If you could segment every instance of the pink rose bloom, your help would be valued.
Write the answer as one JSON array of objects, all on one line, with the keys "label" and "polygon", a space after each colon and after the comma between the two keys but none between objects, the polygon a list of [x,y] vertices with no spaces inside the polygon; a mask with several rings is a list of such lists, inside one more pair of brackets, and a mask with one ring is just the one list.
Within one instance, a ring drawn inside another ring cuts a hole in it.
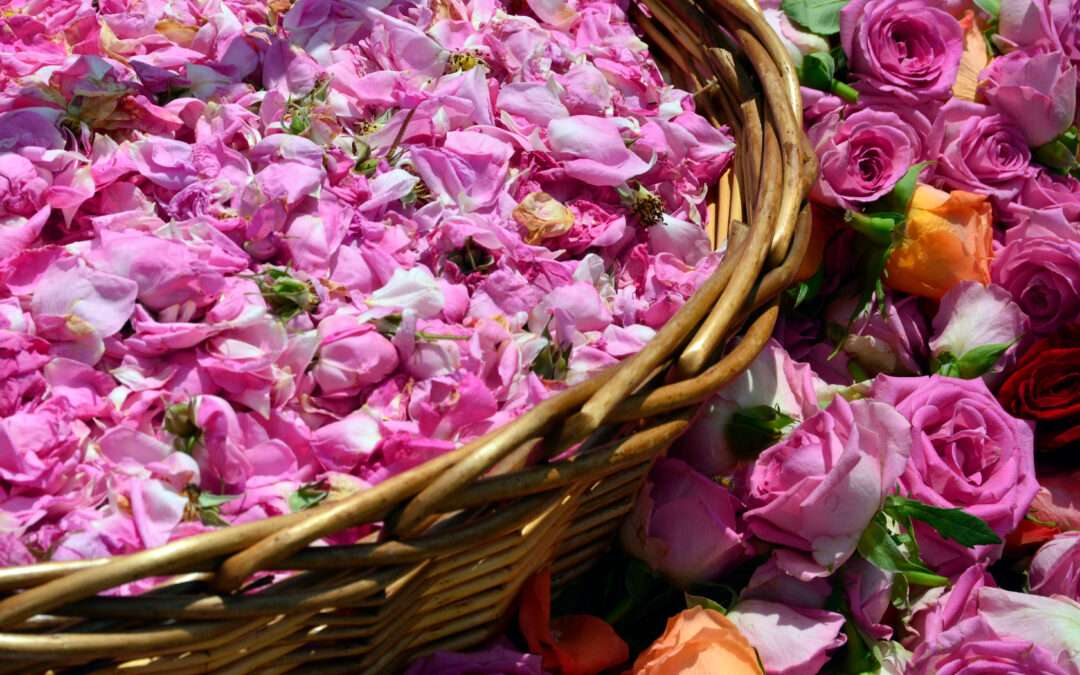
[{"label": "pink rose bloom", "polygon": [[380,382],[387,377],[397,368],[399,361],[397,351],[392,343],[380,334],[369,324],[361,324],[355,315],[342,314],[322,320],[318,329],[322,342],[312,375],[325,395],[354,395],[362,387]]},{"label": "pink rose bloom", "polygon": [[1080,4],[1074,0],[1003,0],[1000,7],[998,34],[995,38],[998,43],[1006,47],[1026,47],[1042,43],[1047,44],[1054,50],[1060,49],[1075,66],[1080,60]]},{"label": "pink rose bloom", "polygon": [[[1003,537],[1016,527],[1025,515],[1038,489],[1034,465],[1034,440],[1030,424],[1012,417],[1005,412],[982,380],[963,380],[936,376],[913,378],[877,377],[871,390],[872,398],[894,405],[896,410],[911,421],[911,458],[901,479],[902,493],[921,502],[940,508],[959,508],[986,521],[993,531]],[[972,549],[944,539],[929,527],[916,522],[915,529],[923,559],[933,568],[946,575],[957,574],[977,560],[994,560],[1000,555],[1001,545],[978,546]]]},{"label": "pink rose bloom", "polygon": [[1028,639],[1001,636],[981,617],[976,616],[961,623],[932,642],[923,643],[915,652],[905,671],[907,675],[945,675],[994,672],[1048,675],[1069,675],[1072,671],[1057,663],[1052,653]]},{"label": "pink rose bloom", "polygon": [[818,409],[815,387],[815,376],[808,365],[793,361],[782,347],[770,340],[748,368],[719,391],[716,396],[702,407],[694,423],[672,448],[672,455],[684,460],[708,476],[717,476],[732,470],[738,462],[738,448],[732,444],[741,434],[730,429],[733,417],[742,410],[763,407],[773,408],[793,419],[796,424],[816,414]]},{"label": "pink rose bloom", "polygon": [[59,406],[46,404],[31,412],[20,412],[0,420],[0,478],[12,485],[38,491],[53,492],[61,486],[81,457],[80,439],[74,434],[72,420]]},{"label": "pink rose bloom", "polygon": [[1041,169],[1025,182],[1018,196],[1018,203],[1010,204],[1005,215],[1009,220],[1023,224],[1029,221],[1045,222],[1051,220],[1063,228],[1080,230],[1080,180],[1071,176],[1063,176]]},{"label": "pink rose bloom", "polygon": [[875,201],[888,194],[913,164],[919,160],[920,139],[915,130],[893,113],[864,109],[851,114],[841,121],[838,116],[828,116],[808,130],[808,135],[820,160],[820,173],[812,195],[820,202],[849,209],[859,209],[860,205]]},{"label": "pink rose bloom", "polygon": [[829,407],[806,420],[788,438],[764,452],[757,460],[749,478],[748,510],[745,515],[750,531],[761,539],[811,554],[814,564],[807,564],[806,576],[823,576],[836,569],[851,556],[861,534],[880,507],[886,495],[893,491],[907,461],[911,443],[910,427],[895,409],[878,401],[861,400],[851,403],[837,396]]},{"label": "pink rose bloom", "polygon": [[933,175],[937,183],[947,188],[991,195],[999,208],[1016,196],[1027,180],[1036,173],[1031,164],[1031,154],[1024,136],[1012,120],[984,105],[953,98],[939,112],[928,142],[928,154],[938,160],[933,166]]},{"label": "pink rose bloom", "polygon": [[1080,638],[1076,629],[1080,622],[1080,604],[1061,595],[1050,598],[984,586],[971,594],[968,615],[939,634],[926,637],[915,649],[907,672],[913,675],[936,675],[940,673],[974,673],[979,672],[1036,673],[1044,675],[1077,675],[1080,671]]},{"label": "pink rose bloom", "polygon": [[942,634],[961,622],[976,615],[978,593],[983,587],[996,585],[993,578],[986,570],[986,564],[977,564],[970,567],[957,577],[951,586],[928,589],[913,607],[906,621],[909,636],[903,641],[906,646],[913,649],[920,643],[934,641]]},{"label": "pink rose bloom", "polygon": [[845,620],[842,614],[822,610],[795,608],[776,603],[759,600],[744,600],[737,603],[726,615],[757,651],[765,668],[766,675],[816,675],[829,658],[829,652],[845,644],[846,638],[842,631]]},{"label": "pink rose bloom", "polygon": [[0,154],[0,219],[12,216],[30,217],[45,204],[45,194],[52,182],[50,173],[35,166],[33,162],[20,155],[10,153]]},{"label": "pink rose bloom", "polygon": [[962,29],[958,21],[947,13],[926,3],[915,0],[853,0],[840,11],[840,32],[841,42],[860,90],[889,93],[914,103],[948,98],[956,78],[964,46]]},{"label": "pink rose bloom", "polygon": [[1032,332],[1038,335],[1046,335],[1080,316],[1080,232],[1056,225],[1052,230],[1030,223],[1010,230],[1006,237],[1006,245],[998,251],[991,265],[991,275],[994,282],[1007,290],[1029,319]]},{"label": "pink rose bloom", "polygon": [[1032,593],[1048,596],[1055,595],[1063,595],[1080,601],[1080,531],[1069,531],[1058,535],[1046,543],[1036,552],[1029,569],[1029,587]]},{"label": "pink rose bloom", "polygon": [[994,59],[980,74],[979,90],[992,108],[1010,117],[1023,133],[1029,145],[1034,147],[1049,143],[1074,123],[1076,109],[1077,85],[1076,70],[1063,53],[1043,46],[1017,51]]},{"label": "pink rose bloom", "polygon": [[653,467],[631,514],[622,527],[622,540],[626,549],[681,586],[716,578],[746,559],[750,551],[742,525],[736,515],[740,505],[737,500],[725,487],[698,473],[688,465],[676,459],[660,458]]}]

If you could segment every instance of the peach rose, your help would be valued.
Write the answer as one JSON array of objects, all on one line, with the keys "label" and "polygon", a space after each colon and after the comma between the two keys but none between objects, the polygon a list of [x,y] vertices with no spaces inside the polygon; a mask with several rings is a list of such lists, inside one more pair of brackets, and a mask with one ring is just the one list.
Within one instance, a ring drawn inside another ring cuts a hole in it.
[{"label": "peach rose", "polygon": [[953,86],[952,92],[955,97],[975,102],[979,75],[989,63],[989,52],[986,41],[972,11],[968,10],[960,20],[960,24],[964,32],[964,49],[959,66],[956,81]]},{"label": "peach rose", "polygon": [[728,618],[719,612],[699,607],[692,607],[669,619],[664,634],[637,657],[630,675],[687,675],[693,673],[735,675],[763,675],[756,652],[746,638]]},{"label": "peach rose", "polygon": [[903,237],[886,264],[886,284],[893,289],[937,300],[960,281],[975,281],[985,285],[990,282],[990,262],[992,255],[992,206],[985,196],[963,191],[945,192],[920,183],[914,192]]}]

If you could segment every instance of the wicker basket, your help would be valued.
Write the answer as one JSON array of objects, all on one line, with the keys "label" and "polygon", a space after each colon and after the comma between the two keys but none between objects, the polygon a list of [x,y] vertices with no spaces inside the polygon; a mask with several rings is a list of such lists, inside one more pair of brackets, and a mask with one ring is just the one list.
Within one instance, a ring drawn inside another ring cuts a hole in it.
[{"label": "wicker basket", "polygon": [[[801,105],[795,73],[784,47],[751,0],[645,0],[646,9],[634,7],[634,18],[674,83],[697,94],[699,110],[716,124],[730,124],[738,141],[735,164],[709,195],[713,242],[727,242],[728,254],[710,279],[638,355],[544,402],[509,425],[361,493],[301,512],[219,530],[120,558],[34,565],[0,571],[0,674],[51,671],[158,673],[394,672],[412,658],[436,649],[465,649],[501,631],[523,580],[550,563],[556,586],[581,573],[608,545],[651,463],[685,428],[696,406],[748,366],[770,335],[777,317],[776,297],[793,281],[808,243],[810,226],[805,200],[817,166],[801,130]],[[349,526],[384,521],[379,539],[350,546],[312,547],[310,543]],[[103,591],[146,577],[162,579],[160,588],[137,597],[99,596]],[[553,464],[541,461],[583,441],[580,451]],[[724,355],[729,338],[745,326],[744,337]],[[261,570],[291,570],[293,575],[253,576]]]}]

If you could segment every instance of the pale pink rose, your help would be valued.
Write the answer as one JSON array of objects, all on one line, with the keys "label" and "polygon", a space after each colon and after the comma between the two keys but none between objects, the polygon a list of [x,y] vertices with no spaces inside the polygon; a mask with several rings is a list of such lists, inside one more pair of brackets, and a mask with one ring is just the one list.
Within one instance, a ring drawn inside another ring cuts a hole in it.
[{"label": "pale pink rose", "polygon": [[1068,531],[1056,536],[1038,549],[1029,568],[1029,585],[1031,592],[1041,595],[1063,595],[1076,600],[1080,600],[1080,531]]},{"label": "pale pink rose", "polygon": [[813,562],[808,564],[807,575],[825,575],[836,569],[851,556],[864,529],[881,506],[886,495],[893,491],[906,465],[911,446],[911,427],[891,406],[876,401],[860,400],[851,403],[837,396],[829,407],[806,420],[786,439],[765,451],[756,461],[749,478],[746,520],[752,533],[767,541],[810,554]]},{"label": "pale pink rose", "polygon": [[765,668],[766,675],[813,675],[818,673],[829,657],[829,652],[845,644],[846,638],[842,631],[845,620],[841,614],[822,610],[794,608],[781,604],[759,600],[743,600],[736,604],[726,615],[757,651]]},{"label": "pale pink rose", "polygon": [[687,464],[675,459],[661,458],[654,465],[630,516],[623,524],[622,541],[627,550],[680,585],[715,579],[747,558],[750,551],[742,524],[736,515],[740,505],[735,497],[724,487],[697,472]]}]

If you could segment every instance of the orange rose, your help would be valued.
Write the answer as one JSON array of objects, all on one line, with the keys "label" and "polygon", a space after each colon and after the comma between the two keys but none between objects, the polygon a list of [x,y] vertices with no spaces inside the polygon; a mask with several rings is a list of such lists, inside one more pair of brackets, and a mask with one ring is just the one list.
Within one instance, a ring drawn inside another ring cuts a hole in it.
[{"label": "orange rose", "polygon": [[569,615],[550,620],[550,570],[546,569],[527,579],[522,589],[519,616],[519,627],[532,653],[542,655],[544,669],[563,675],[594,675],[626,661],[629,655],[629,647],[606,622],[596,617],[588,615]]},{"label": "orange rose", "polygon": [[664,634],[637,657],[630,675],[763,675],[756,652],[744,636],[728,618],[716,611],[694,606],[669,619]]},{"label": "orange rose", "polygon": [[822,264],[827,241],[835,230],[838,223],[843,222],[836,217],[832,210],[817,204],[811,204],[812,220],[810,240],[799,270],[792,283],[796,284],[807,280],[814,276]]},{"label": "orange rose", "polygon": [[896,290],[938,300],[954,285],[962,281],[976,281],[985,285],[990,282],[990,262],[992,255],[992,208],[985,196],[963,191],[946,192],[921,184],[914,191],[903,237],[886,264],[886,284]]}]

